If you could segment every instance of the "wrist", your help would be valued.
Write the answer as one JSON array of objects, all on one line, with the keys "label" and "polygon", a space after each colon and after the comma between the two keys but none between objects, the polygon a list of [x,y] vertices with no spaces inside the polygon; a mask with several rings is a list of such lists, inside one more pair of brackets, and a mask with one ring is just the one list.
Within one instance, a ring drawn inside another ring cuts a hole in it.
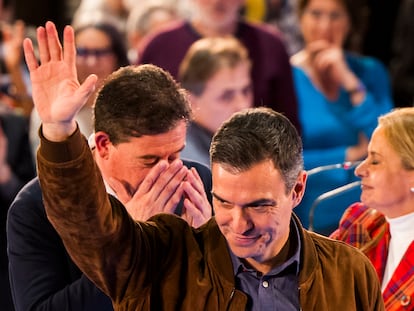
[{"label": "wrist", "polygon": [[52,142],[58,142],[66,140],[69,137],[76,131],[77,127],[76,121],[72,120],[74,121],[69,122],[49,123],[42,123],[41,130],[43,137]]}]

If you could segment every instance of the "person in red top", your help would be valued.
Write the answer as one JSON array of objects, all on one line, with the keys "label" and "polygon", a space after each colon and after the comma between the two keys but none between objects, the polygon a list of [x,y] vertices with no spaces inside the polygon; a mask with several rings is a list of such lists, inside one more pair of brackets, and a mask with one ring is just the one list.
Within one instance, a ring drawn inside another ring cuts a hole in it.
[{"label": "person in red top", "polygon": [[330,236],[348,243],[359,248],[369,257],[375,268],[382,284],[382,290],[386,311],[414,310],[414,292],[414,196],[414,107],[395,110],[379,118],[379,124],[373,134],[368,147],[368,156],[356,169],[356,175],[361,178],[362,186],[361,203],[354,204],[346,210],[340,222],[339,228]]}]

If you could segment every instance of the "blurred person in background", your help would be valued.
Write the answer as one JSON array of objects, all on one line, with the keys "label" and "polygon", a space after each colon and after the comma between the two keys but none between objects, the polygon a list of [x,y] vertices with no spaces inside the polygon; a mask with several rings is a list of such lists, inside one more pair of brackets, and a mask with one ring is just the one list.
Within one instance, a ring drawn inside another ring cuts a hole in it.
[{"label": "blurred person in background", "polygon": [[[124,38],[121,33],[114,25],[99,20],[82,25],[78,24],[75,29],[75,40],[77,48],[76,64],[78,76],[80,81],[84,81],[89,74],[96,74],[98,78],[95,93],[90,96],[88,102],[77,114],[77,119],[81,132],[87,137],[93,133],[93,105],[95,97],[105,78],[114,71],[129,64],[126,45]],[[33,154],[35,154],[39,143],[38,130],[40,124],[41,123],[35,110],[31,116],[30,129],[30,140],[32,147]]]},{"label": "blurred person in background", "polygon": [[234,113],[253,106],[253,88],[250,75],[251,65],[247,50],[235,37],[206,37],[193,43],[183,60],[178,73],[178,79],[183,87],[188,91],[193,114],[193,119],[187,131],[186,145],[181,154],[185,158],[191,159],[210,166],[209,148],[213,135],[224,121]]},{"label": "blurred person in background", "polygon": [[144,48],[139,59],[139,64],[152,63],[170,72],[174,77],[178,77],[178,72],[180,64],[192,43],[204,37],[235,36],[247,49],[252,63],[251,74],[253,85],[253,100],[254,106],[267,106],[285,114],[298,129],[300,129],[297,113],[297,105],[292,76],[292,72],[287,52],[280,34],[272,27],[268,25],[248,22],[241,17],[240,11],[245,4],[245,0],[189,0],[190,15],[182,22],[157,33],[150,38]]},{"label": "blurred person in background", "polygon": [[24,80],[25,67],[22,62],[22,48],[21,44],[25,35],[23,22],[19,21],[13,24],[3,23],[0,32],[1,36],[0,59],[1,64],[0,81],[1,85],[0,94],[0,298],[2,310],[9,311],[14,310],[10,292],[6,236],[6,220],[9,207],[18,192],[24,185],[28,181],[36,175],[35,166],[29,143],[28,133],[29,127],[27,114],[32,110],[33,104]]},{"label": "blurred person in background", "polygon": [[146,0],[143,4],[141,3],[136,4],[131,10],[128,16],[126,24],[126,33],[128,44],[128,55],[130,63],[137,63],[140,52],[145,44],[146,38],[150,35],[160,30],[167,25],[175,21],[182,20],[175,6],[164,0]]},{"label": "blurred person in background", "polygon": [[[300,24],[305,43],[304,49],[292,56],[291,60],[299,106],[299,117],[301,125],[304,148],[305,169],[311,169],[320,166],[360,160],[366,157],[368,141],[377,123],[378,116],[391,110],[393,106],[389,76],[385,67],[376,59],[358,55],[347,50],[347,46],[358,39],[353,36],[361,27],[361,15],[364,11],[360,3],[350,0],[298,0],[298,9]],[[308,177],[308,189],[300,205],[295,209],[305,227],[308,227],[308,213],[313,202],[320,194],[356,180],[352,172],[344,170],[332,170]],[[338,219],[332,219],[330,214],[319,216],[336,229]],[[343,206],[344,210],[349,203]],[[342,205],[339,201],[338,207]]]},{"label": "blurred person in background", "polygon": [[22,46],[23,38],[27,35],[25,25],[23,21],[19,20],[11,24],[6,22],[0,25],[0,98],[2,103],[10,109],[26,117],[29,117],[33,108],[33,102],[31,96],[29,76],[28,72],[23,60],[23,51]]},{"label": "blurred person in background", "polygon": [[379,118],[379,124],[372,135],[368,148],[368,156],[356,169],[355,173],[361,179],[362,187],[361,202],[355,203],[346,210],[340,222],[338,230],[333,233],[331,237],[348,243],[362,250],[371,261],[376,270],[382,286],[382,293],[387,311],[414,310],[414,273],[413,269],[414,253],[414,113],[413,107],[397,109]]}]

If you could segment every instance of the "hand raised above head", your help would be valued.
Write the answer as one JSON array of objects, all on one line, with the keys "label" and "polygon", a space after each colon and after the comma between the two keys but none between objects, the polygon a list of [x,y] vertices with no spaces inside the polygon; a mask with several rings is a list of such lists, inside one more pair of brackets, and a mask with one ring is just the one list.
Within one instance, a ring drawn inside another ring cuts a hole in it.
[{"label": "hand raised above head", "polygon": [[76,128],[76,124],[74,118],[76,114],[86,102],[90,94],[93,92],[97,78],[96,75],[90,75],[81,86],[77,78],[76,61],[76,52],[73,27],[69,26],[65,27],[63,39],[63,49],[59,39],[55,25],[51,22],[47,22],[45,27],[38,27],[37,32],[37,36],[39,51],[40,65],[34,53],[33,45],[30,39],[26,38],[23,43],[24,53],[26,61],[30,74],[34,104],[38,112],[43,124],[43,135],[50,140],[57,141],[63,140],[72,134]]}]

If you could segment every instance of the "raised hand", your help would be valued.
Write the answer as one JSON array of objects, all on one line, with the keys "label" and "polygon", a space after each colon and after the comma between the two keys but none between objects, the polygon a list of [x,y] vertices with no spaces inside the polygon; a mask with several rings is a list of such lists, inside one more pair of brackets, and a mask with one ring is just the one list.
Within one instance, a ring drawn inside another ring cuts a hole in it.
[{"label": "raised hand", "polygon": [[78,80],[76,68],[76,53],[74,36],[74,32],[72,26],[66,26],[64,30],[63,48],[62,48],[55,25],[51,22],[47,22],[45,27],[37,27],[37,36],[39,51],[40,65],[36,57],[31,40],[27,38],[23,41],[24,54],[29,71],[32,85],[32,94],[35,106],[43,123],[43,135],[47,138],[53,141],[59,141],[63,140],[72,134],[76,128],[76,124],[74,117],[86,102],[90,94],[93,92],[97,78],[96,75],[90,75],[81,86]]}]

